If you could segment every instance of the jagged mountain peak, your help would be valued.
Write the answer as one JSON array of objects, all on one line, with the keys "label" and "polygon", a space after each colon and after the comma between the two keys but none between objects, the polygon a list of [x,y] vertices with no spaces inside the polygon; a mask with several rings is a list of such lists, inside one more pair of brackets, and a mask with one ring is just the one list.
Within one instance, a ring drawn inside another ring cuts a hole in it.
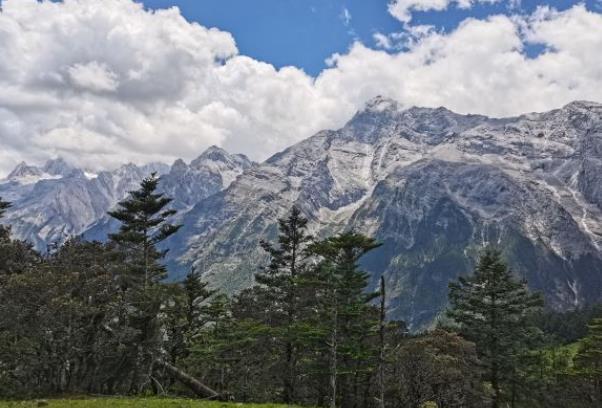
[{"label": "jagged mountain peak", "polygon": [[180,173],[184,172],[189,169],[189,167],[184,160],[180,159],[176,159],[178,160],[175,160],[171,167],[170,172],[171,173]]},{"label": "jagged mountain peak", "polygon": [[[453,111],[443,106],[433,107],[410,105],[412,106],[407,106],[392,98],[381,96],[379,95],[367,101],[363,108],[358,111],[358,114],[366,113],[377,114],[389,114],[411,116],[422,116],[426,115],[437,116],[441,115],[464,116]],[[469,117],[473,115],[465,115]]]},{"label": "jagged mountain peak", "polygon": [[231,154],[224,149],[216,145],[212,145],[205,149],[205,151],[199,156],[207,156],[215,154],[225,155],[229,155]]},{"label": "jagged mountain peak", "polygon": [[371,112],[382,112],[388,110],[400,110],[400,104],[395,100],[391,98],[380,95],[373,98],[372,98],[366,102],[362,111]]},{"label": "jagged mountain peak", "polygon": [[75,167],[68,163],[61,157],[56,157],[58,158],[48,160],[43,167],[43,171],[51,175],[56,176],[67,176],[75,170]]},{"label": "jagged mountain peak", "polygon": [[214,145],[208,148],[198,157],[190,163],[190,167],[195,169],[208,168],[215,168],[217,165],[220,169],[224,166],[231,169],[239,168],[246,169],[253,163],[244,155],[240,154],[231,154],[222,148]]},{"label": "jagged mountain peak", "polygon": [[10,172],[6,179],[13,180],[28,177],[38,177],[42,176],[43,172],[42,170],[35,166],[28,165],[25,161],[22,161]]}]

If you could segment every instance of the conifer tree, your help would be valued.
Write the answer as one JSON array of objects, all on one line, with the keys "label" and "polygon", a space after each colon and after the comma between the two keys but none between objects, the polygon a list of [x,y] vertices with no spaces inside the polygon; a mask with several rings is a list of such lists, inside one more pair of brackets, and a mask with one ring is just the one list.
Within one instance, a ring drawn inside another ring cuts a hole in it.
[{"label": "conifer tree", "polygon": [[208,289],[208,282],[202,281],[199,272],[191,271],[181,284],[171,285],[172,293],[164,309],[166,316],[165,329],[169,339],[169,355],[172,364],[176,364],[178,359],[187,357],[190,352],[193,340],[199,333],[203,326],[209,321],[208,308],[212,305],[204,305],[217,291]]},{"label": "conifer tree", "polygon": [[298,315],[300,304],[299,278],[307,269],[307,248],[313,238],[307,233],[307,226],[308,220],[302,216],[300,211],[297,207],[293,206],[288,216],[278,220],[279,232],[277,246],[265,241],[261,241],[260,246],[270,255],[270,262],[267,268],[255,275],[256,282],[267,289],[264,293],[270,309],[269,321],[274,335],[279,338],[282,344],[284,354],[283,393],[283,402],[288,403],[294,402],[296,397],[296,386],[299,340],[299,326]]},{"label": "conifer tree", "polygon": [[203,303],[213,296],[217,291],[208,288],[208,282],[203,281],[199,273],[195,271],[191,271],[182,283],[183,291],[184,289],[185,301],[184,310],[187,324],[186,331],[190,337],[194,336],[195,332],[204,325],[203,314],[206,308],[203,307]]},{"label": "conifer tree", "polygon": [[531,314],[542,306],[542,298],[537,294],[530,293],[525,282],[516,281],[498,251],[488,248],[481,257],[472,276],[459,278],[457,282],[450,283],[449,295],[451,306],[447,313],[460,325],[460,332],[469,340],[475,342],[480,358],[486,366],[487,380],[490,381],[493,392],[492,407],[498,408],[502,402],[504,387],[511,382],[516,373],[517,359],[533,332],[528,319]]},{"label": "conifer tree", "polygon": [[109,212],[110,216],[121,222],[120,231],[109,236],[112,241],[125,248],[134,258],[130,259],[134,281],[142,282],[142,286],[146,290],[151,283],[160,281],[164,276],[165,268],[156,262],[165,256],[167,251],[157,251],[157,245],[177,232],[182,225],[174,225],[167,222],[167,218],[175,214],[176,210],[169,210],[164,208],[173,200],[156,191],[160,180],[153,172],[149,177],[143,179],[138,190],[130,192],[129,197],[119,203],[116,210]]},{"label": "conifer tree", "polygon": [[159,180],[154,172],[142,181],[138,190],[130,192],[129,196],[118,204],[118,208],[108,214],[122,223],[118,232],[109,236],[110,240],[117,246],[118,254],[122,259],[123,269],[117,274],[122,289],[121,302],[121,324],[134,330],[137,334],[125,349],[124,359],[127,363],[125,372],[131,372],[130,385],[130,392],[139,392],[150,383],[153,363],[161,351],[162,335],[159,317],[160,307],[167,298],[167,286],[159,284],[165,275],[165,267],[159,262],[168,252],[157,249],[157,245],[178,231],[181,226],[168,223],[167,218],[175,214],[174,210],[165,209],[172,200],[157,191]]},{"label": "conifer tree", "polygon": [[591,383],[593,387],[592,400],[599,404],[602,404],[602,318],[594,318],[588,326],[588,335],[580,341],[579,349],[575,359],[575,367],[578,376],[583,378]]},{"label": "conifer tree", "polygon": [[[318,324],[325,328],[325,341],[329,363],[327,370],[329,379],[330,393],[329,399],[331,408],[336,407],[340,401],[340,406],[357,406],[361,400],[358,392],[362,381],[362,374],[368,374],[378,360],[378,351],[368,338],[375,336],[374,329],[378,324],[378,310],[369,303],[380,294],[366,293],[369,275],[360,269],[358,262],[366,253],[380,246],[374,239],[352,232],[346,232],[311,245],[311,252],[322,259],[316,270],[316,275],[313,280],[318,298],[320,315]],[[344,374],[342,385],[339,377]]]}]

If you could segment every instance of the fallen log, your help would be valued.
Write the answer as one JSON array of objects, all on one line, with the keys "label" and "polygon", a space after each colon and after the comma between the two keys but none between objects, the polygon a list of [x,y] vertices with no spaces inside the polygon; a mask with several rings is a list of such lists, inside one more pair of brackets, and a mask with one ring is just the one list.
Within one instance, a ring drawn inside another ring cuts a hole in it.
[{"label": "fallen log", "polygon": [[200,397],[209,399],[218,397],[219,394],[214,390],[207,386],[177,367],[172,365],[161,359],[156,358],[153,362],[158,366],[164,368],[167,372],[183,384],[192,390],[196,395]]}]

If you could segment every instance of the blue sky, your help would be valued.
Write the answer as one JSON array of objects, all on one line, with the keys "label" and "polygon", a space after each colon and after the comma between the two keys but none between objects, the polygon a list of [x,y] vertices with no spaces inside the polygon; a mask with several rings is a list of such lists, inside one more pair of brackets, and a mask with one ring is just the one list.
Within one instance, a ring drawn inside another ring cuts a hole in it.
[{"label": "blue sky", "polygon": [[[288,65],[293,65],[314,76],[326,67],[326,59],[334,53],[345,53],[353,42],[358,40],[374,48],[374,33],[404,32],[404,25],[387,11],[388,0],[144,0],[145,7],[153,9],[177,6],[188,20],[198,22],[203,26],[220,28],[233,34],[241,54],[271,63],[278,68]],[[563,0],[544,1],[538,0],[522,0],[517,7],[504,0],[494,4],[475,4],[471,9],[462,9],[453,4],[445,11],[413,12],[412,24],[427,24],[448,32],[468,17],[483,18],[493,14],[531,14],[538,6],[548,5],[562,11],[578,3],[585,3],[590,10],[602,10],[602,2],[598,0],[579,1]],[[540,48],[532,45],[525,50],[531,55],[538,53]]]}]

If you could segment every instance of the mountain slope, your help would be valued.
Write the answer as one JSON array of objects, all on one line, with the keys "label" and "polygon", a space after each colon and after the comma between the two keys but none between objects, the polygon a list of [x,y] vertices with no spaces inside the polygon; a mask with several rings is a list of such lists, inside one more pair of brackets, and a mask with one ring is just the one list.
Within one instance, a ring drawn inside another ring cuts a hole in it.
[{"label": "mountain slope", "polygon": [[502,246],[516,274],[527,278],[533,288],[543,290],[551,306],[565,308],[602,300],[602,257],[600,251],[602,227],[602,105],[580,101],[550,112],[496,120],[482,116],[456,114],[445,109],[411,108],[403,111],[396,102],[377,97],[338,131],[324,131],[276,155],[260,165],[249,169],[226,189],[199,202],[184,217],[185,228],[168,244],[172,249],[170,261],[178,277],[192,265],[216,286],[231,291],[248,286],[264,257],[257,244],[260,239],[274,237],[276,230],[275,220],[296,204],[310,220],[311,231],[318,237],[352,228],[377,237],[385,246],[363,261],[373,274],[373,283],[384,273],[390,288],[389,306],[393,317],[404,318],[415,328],[429,323],[445,305],[448,281],[470,270],[481,246],[488,243]]}]

